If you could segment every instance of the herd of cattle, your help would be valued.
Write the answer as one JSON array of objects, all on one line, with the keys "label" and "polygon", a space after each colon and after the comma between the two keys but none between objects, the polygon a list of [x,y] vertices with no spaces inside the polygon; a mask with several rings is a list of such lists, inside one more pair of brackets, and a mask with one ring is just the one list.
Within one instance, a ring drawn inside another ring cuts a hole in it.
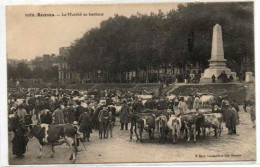
[{"label": "herd of cattle", "polygon": [[[143,132],[148,131],[150,140],[154,138],[156,132],[159,138],[159,142],[163,142],[166,138],[171,136],[173,144],[187,136],[188,143],[193,135],[194,143],[201,132],[205,138],[207,127],[210,134],[213,127],[214,131],[214,136],[218,137],[221,135],[223,118],[227,102],[226,98],[218,97],[208,94],[197,93],[189,96],[183,96],[169,95],[155,99],[152,95],[147,95],[136,92],[132,92],[115,89],[116,90],[90,91],[71,90],[59,89],[46,89],[31,88],[27,89],[23,88],[18,91],[14,90],[9,90],[8,102],[9,112],[9,122],[10,126],[14,126],[15,122],[13,116],[16,109],[15,104],[21,105],[27,103],[30,113],[36,118],[46,109],[46,103],[48,108],[52,113],[56,103],[62,104],[63,109],[67,108],[69,103],[73,103],[73,107],[77,108],[80,100],[82,107],[90,109],[93,128],[98,128],[97,116],[101,109],[105,106],[113,110],[113,116],[120,115],[120,110],[122,106],[122,101],[126,101],[129,108],[129,121],[131,125],[130,132],[130,140],[132,140],[134,132],[138,141],[143,142]],[[32,123],[29,127],[28,135],[36,137],[40,144],[40,152],[38,157],[41,157],[42,146],[47,145],[51,145],[51,157],[53,157],[54,151],[54,146],[59,144],[66,143],[72,150],[70,159],[76,160],[77,146],[79,136],[79,132],[76,126],[69,122],[65,124],[54,125],[50,124],[41,124],[39,119],[37,123]],[[42,107],[36,106],[42,104]],[[43,100],[45,103],[41,103]]]}]

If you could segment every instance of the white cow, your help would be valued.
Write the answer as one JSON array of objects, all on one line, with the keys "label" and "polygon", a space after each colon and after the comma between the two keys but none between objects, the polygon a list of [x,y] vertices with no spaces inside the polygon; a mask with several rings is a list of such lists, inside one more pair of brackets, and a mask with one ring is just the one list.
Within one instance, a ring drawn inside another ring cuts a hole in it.
[{"label": "white cow", "polygon": [[171,130],[171,133],[174,145],[177,142],[177,138],[180,137],[180,132],[181,126],[182,126],[180,117],[174,116],[176,115],[171,115],[171,117],[170,117],[168,122],[167,123],[168,128]]},{"label": "white cow", "polygon": [[136,95],[138,98],[139,99],[145,100],[152,99],[153,96],[151,95]]},{"label": "white cow", "polygon": [[174,94],[166,96],[166,99],[169,101],[171,101],[176,98],[176,95],[172,95]]},{"label": "white cow", "polygon": [[207,107],[211,105],[214,101],[214,96],[212,95],[204,95],[200,97],[200,103],[201,107]]}]

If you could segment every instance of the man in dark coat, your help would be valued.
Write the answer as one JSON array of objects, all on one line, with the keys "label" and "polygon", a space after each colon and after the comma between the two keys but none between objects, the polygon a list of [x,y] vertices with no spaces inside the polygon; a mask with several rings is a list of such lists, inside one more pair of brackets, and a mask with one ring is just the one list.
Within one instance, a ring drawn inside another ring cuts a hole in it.
[{"label": "man in dark coat", "polygon": [[236,134],[236,126],[238,123],[237,116],[237,112],[235,108],[231,106],[229,106],[226,112],[226,126],[228,129],[228,133],[231,134]]},{"label": "man in dark coat", "polygon": [[128,106],[126,101],[122,102],[124,103],[121,109],[120,120],[121,125],[121,129],[119,130],[123,130],[124,128],[124,124],[125,126],[125,130],[128,130],[128,126],[129,120],[130,109],[129,106]]},{"label": "man in dark coat", "polygon": [[33,97],[29,97],[28,102],[29,111],[31,111],[32,112],[35,106],[35,98]]},{"label": "man in dark coat", "polygon": [[58,124],[64,124],[65,123],[64,119],[64,115],[62,109],[61,111],[61,106],[59,105],[57,109],[53,112],[52,117],[53,115],[53,121],[54,119],[53,124],[57,125]]},{"label": "man in dark coat", "polygon": [[89,112],[88,114],[88,110],[84,110],[86,111],[82,114],[81,115],[79,118],[79,131],[83,133],[83,139],[85,142],[87,137],[87,141],[89,141],[90,135],[91,131],[92,133],[91,125],[92,127],[92,122]]},{"label": "man in dark coat", "polygon": [[79,122],[79,119],[80,115],[84,113],[86,109],[82,106],[81,105],[81,101],[79,101],[77,102],[78,106],[76,109],[74,116],[75,117],[75,121]]},{"label": "man in dark coat", "polygon": [[14,133],[14,139],[13,137],[12,142],[13,148],[12,146],[13,155],[16,155],[17,157],[21,157],[25,156],[23,155],[26,151],[26,147],[28,142],[27,132],[27,129],[25,125],[25,124],[21,118],[16,114],[16,115],[11,121],[12,130]]},{"label": "man in dark coat", "polygon": [[134,102],[133,107],[133,111],[137,113],[140,113],[144,108],[144,107],[141,100],[137,100],[139,101]]},{"label": "man in dark coat", "polygon": [[155,109],[156,104],[155,100],[147,100],[145,104],[145,108],[151,109]]},{"label": "man in dark coat", "polygon": [[21,104],[23,109],[25,110],[27,114],[30,114],[29,106],[26,102],[26,100],[23,100],[23,103]]},{"label": "man in dark coat", "polygon": [[75,108],[74,108],[72,103],[68,103],[69,105],[69,106],[66,110],[66,115],[65,115],[67,122],[68,123],[72,124],[75,120],[76,122],[76,116],[75,118],[76,113],[74,112],[76,112]]},{"label": "man in dark coat", "polygon": [[159,110],[163,110],[167,108],[166,101],[164,99],[160,99],[157,103],[157,109]]},{"label": "man in dark coat", "polygon": [[50,111],[51,110],[45,109],[47,110],[43,110],[45,111],[41,114],[40,119],[41,117],[41,124],[51,124],[53,119],[52,120],[52,115]]}]

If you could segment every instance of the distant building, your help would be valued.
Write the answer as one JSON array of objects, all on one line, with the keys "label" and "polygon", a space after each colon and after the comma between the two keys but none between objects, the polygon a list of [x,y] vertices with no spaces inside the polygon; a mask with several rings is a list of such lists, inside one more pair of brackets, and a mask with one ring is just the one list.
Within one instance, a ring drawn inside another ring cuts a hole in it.
[{"label": "distant building", "polygon": [[68,59],[70,55],[68,47],[61,47],[59,50],[59,59],[58,63],[59,75],[59,82],[64,84],[65,83],[79,83],[81,81],[80,76],[81,75],[77,72],[72,70],[71,69],[68,63]]}]

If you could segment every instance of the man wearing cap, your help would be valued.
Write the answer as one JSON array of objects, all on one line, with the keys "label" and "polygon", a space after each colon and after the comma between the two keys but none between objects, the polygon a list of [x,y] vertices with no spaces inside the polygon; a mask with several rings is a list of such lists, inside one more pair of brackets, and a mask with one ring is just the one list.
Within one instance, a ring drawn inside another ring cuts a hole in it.
[{"label": "man wearing cap", "polygon": [[181,100],[178,105],[179,113],[181,114],[185,114],[187,112],[188,108],[188,107],[184,99],[184,97],[181,97]]},{"label": "man wearing cap", "polygon": [[17,117],[18,115],[20,119],[24,122],[25,122],[25,118],[26,112],[22,107],[22,105],[19,105],[17,111],[16,110]]},{"label": "man wearing cap", "polygon": [[41,115],[40,117],[41,119],[41,124],[51,124],[52,122],[52,115],[50,111],[50,110],[47,109],[45,110],[44,111]]},{"label": "man wearing cap", "polygon": [[26,152],[26,148],[28,141],[27,133],[27,129],[22,118],[21,118],[17,115],[13,118],[12,123],[12,130],[14,133],[14,138],[12,140],[12,148],[13,154],[20,158],[24,156],[23,154]]},{"label": "man wearing cap", "polygon": [[250,104],[249,102],[246,108],[246,112],[250,113],[251,117],[251,120],[253,124],[253,128],[255,128],[255,122],[256,118],[255,113],[255,108],[254,103],[250,102]]},{"label": "man wearing cap", "polygon": [[64,120],[64,115],[62,110],[61,109],[61,105],[59,105],[57,109],[53,112],[52,116],[54,120],[53,119],[53,124],[57,124],[55,125],[60,124],[64,124],[65,123]]},{"label": "man wearing cap", "polygon": [[236,125],[238,124],[237,115],[236,117],[237,112],[235,108],[228,104],[228,108],[226,112],[226,126],[228,129],[228,133],[230,134],[234,134],[238,133],[236,131]]},{"label": "man wearing cap", "polygon": [[75,113],[76,111],[74,107],[73,108],[73,103],[69,103],[69,106],[66,110],[66,115],[68,123],[72,123],[70,124],[74,123],[72,122],[76,120]]},{"label": "man wearing cap", "polygon": [[[99,136],[101,140],[102,138],[102,134],[107,127],[105,127],[104,120],[105,117],[108,117],[108,114],[107,107],[104,106],[101,111],[100,111],[98,115],[99,127]],[[105,136],[104,137],[105,139]]]},{"label": "man wearing cap", "polygon": [[142,103],[141,99],[138,100],[133,103],[133,111],[137,113],[140,113],[144,108],[143,104]]},{"label": "man wearing cap", "polygon": [[79,131],[83,133],[83,141],[86,141],[86,137],[88,142],[89,141],[91,130],[92,132],[91,127],[92,123],[90,115],[88,112],[88,109],[86,109],[82,115],[81,113],[81,116],[79,118]]},{"label": "man wearing cap", "polygon": [[124,128],[124,124],[125,126],[125,130],[128,130],[128,126],[129,120],[130,109],[128,105],[127,104],[126,100],[123,101],[123,107],[122,105],[120,117],[121,129],[119,130],[123,130]]}]

